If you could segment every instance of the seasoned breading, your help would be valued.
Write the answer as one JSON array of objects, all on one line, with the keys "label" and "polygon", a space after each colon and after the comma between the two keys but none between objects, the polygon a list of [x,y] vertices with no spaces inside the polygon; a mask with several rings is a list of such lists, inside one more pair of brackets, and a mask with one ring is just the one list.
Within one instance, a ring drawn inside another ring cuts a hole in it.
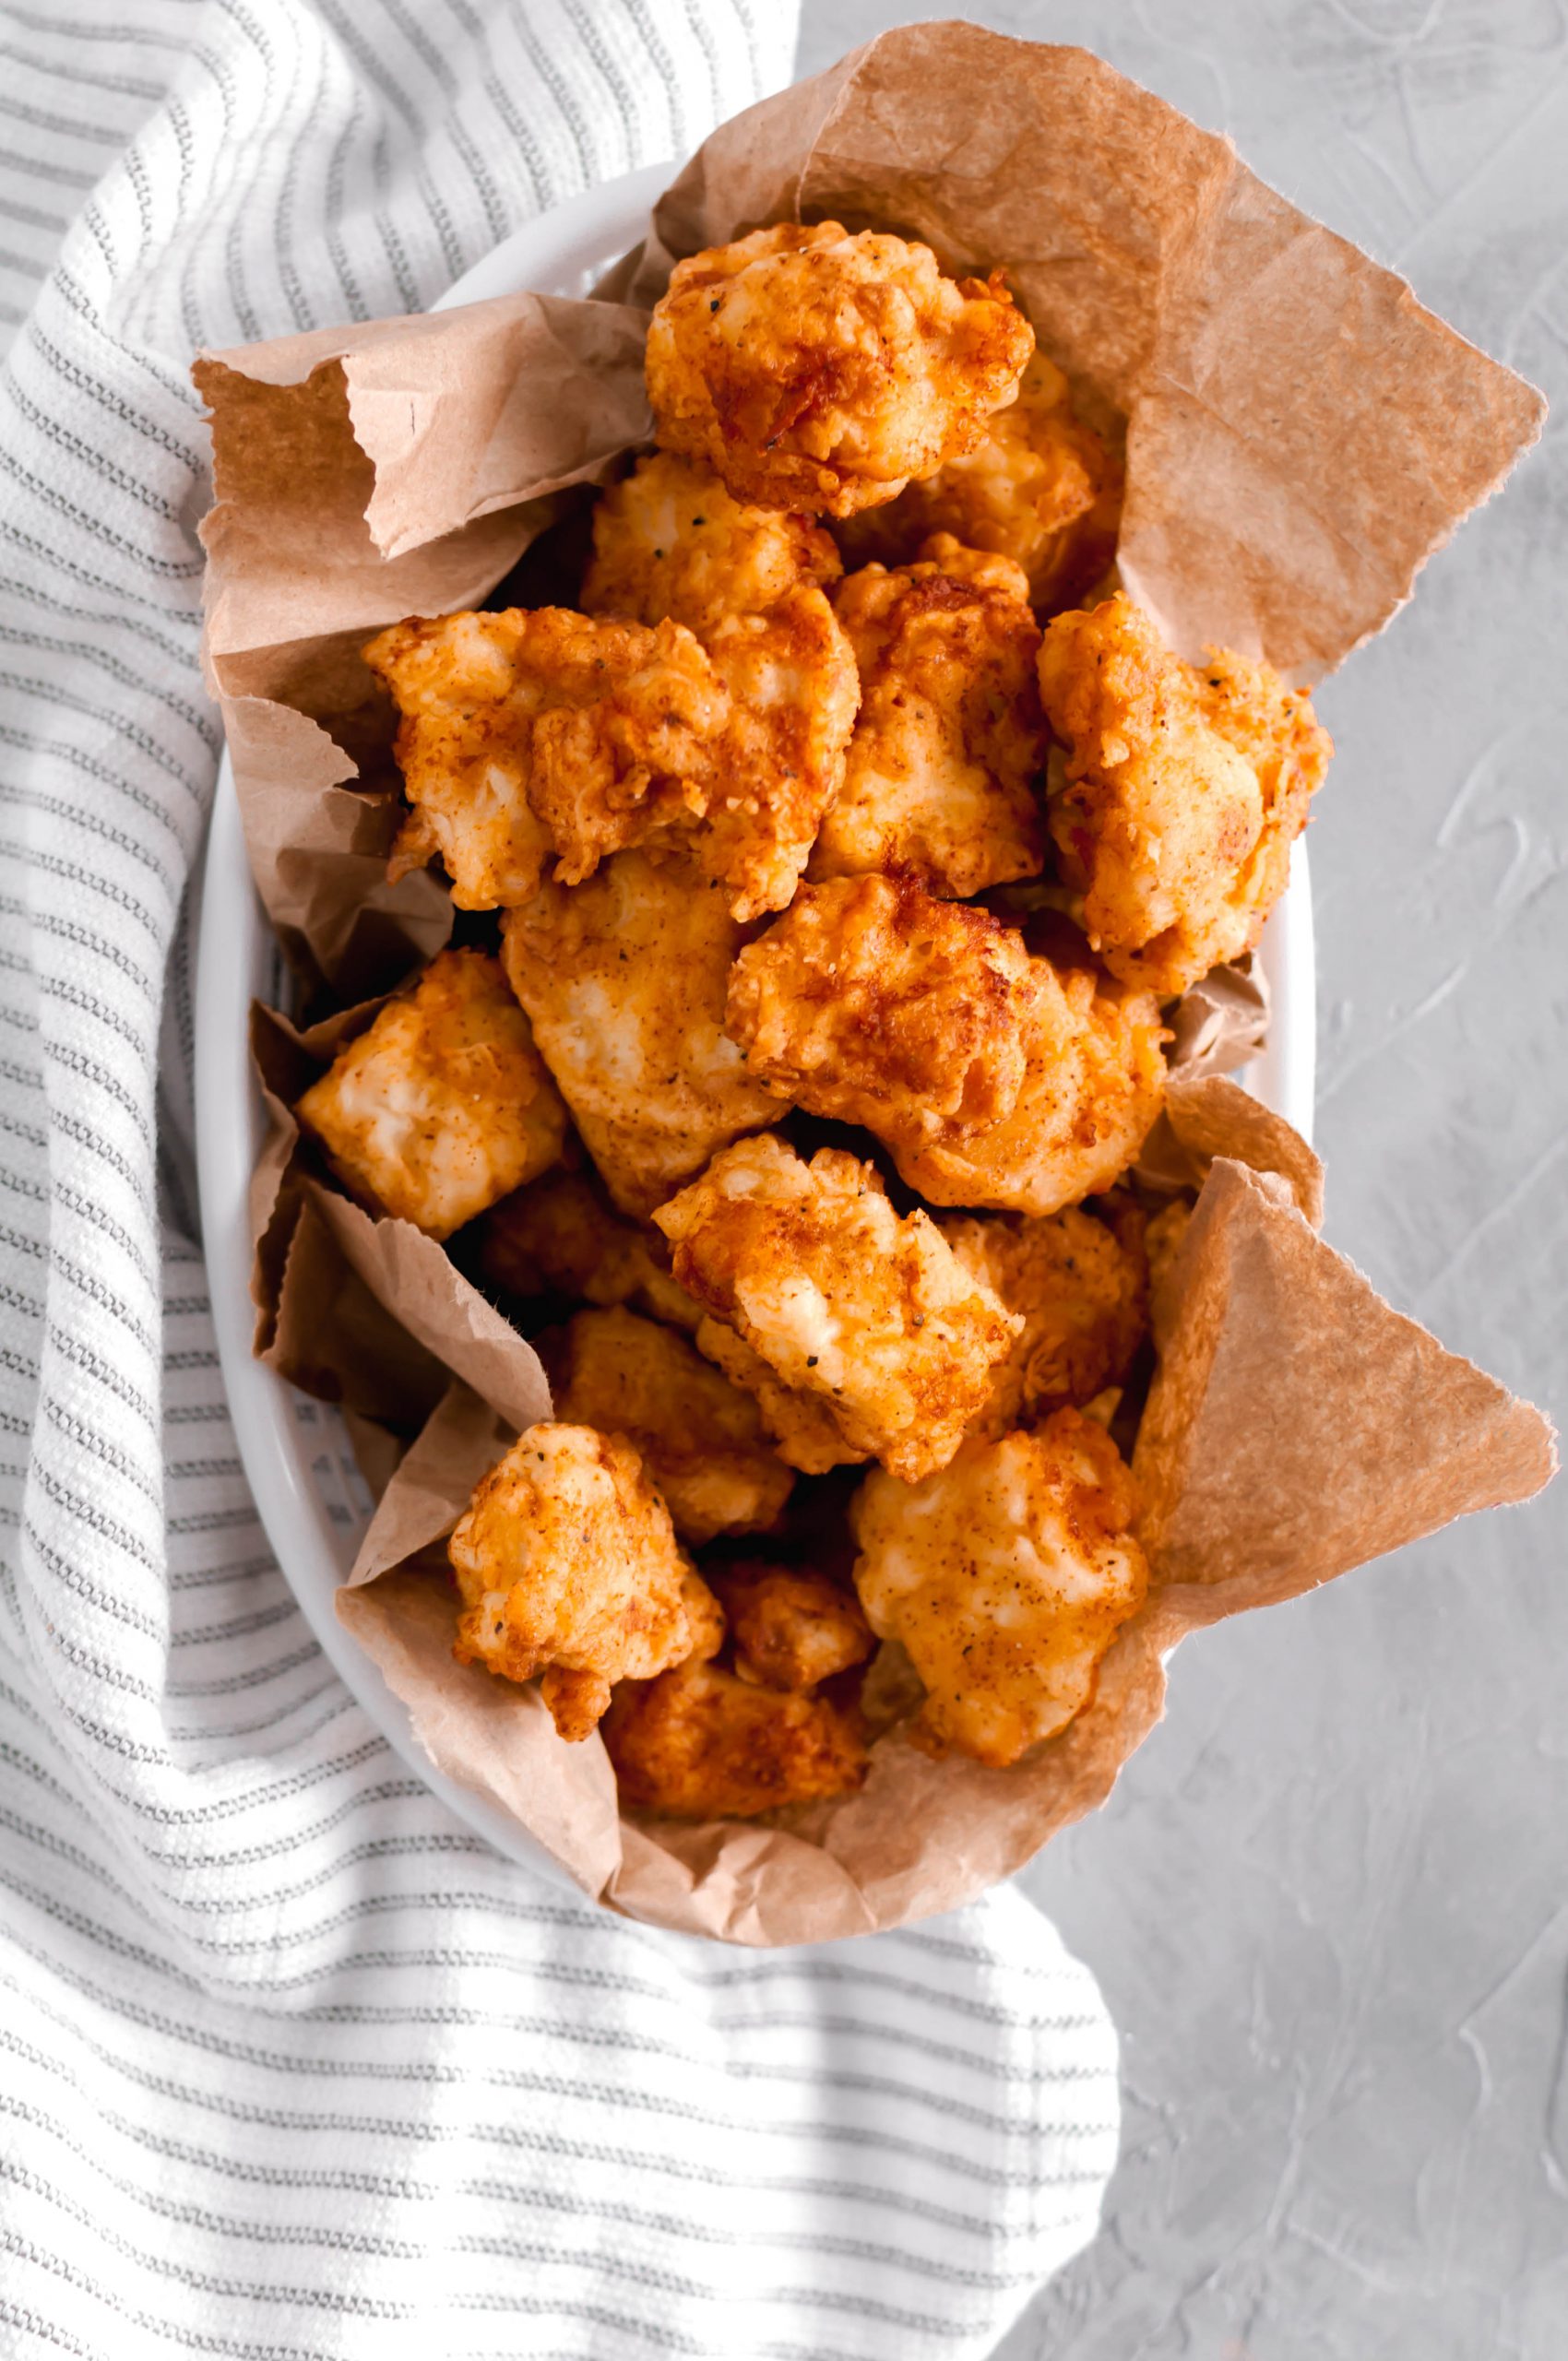
[{"label": "seasoned breading", "polygon": [[1088,590],[1114,556],[1123,486],[1121,467],[1099,438],[1075,418],[1065,376],[1038,350],[1024,370],[1016,402],[991,417],[985,437],[972,451],[950,460],[935,475],[909,486],[893,504],[845,521],[837,536],[848,564],[907,563],[931,533],[948,533],[968,546],[1004,554],[1023,568],[1034,607],[1047,612]]},{"label": "seasoned breading", "polygon": [[817,1115],[864,1124],[889,1146],[902,1179],[932,1202],[1050,1213],[1110,1185],[1133,1158],[1159,1109],[1165,1077],[1158,1005],[1086,967],[1074,967],[1027,950],[1023,935],[985,911],[935,899],[909,878],[867,877],[802,889],[792,908],[740,955],[731,976],[725,1023],[756,1079]]},{"label": "seasoned breading", "polygon": [[660,445],[709,462],[736,495],[785,509],[842,516],[896,496],[909,479],[925,477],[982,440],[987,417],[1012,399],[1034,336],[1001,280],[945,279],[929,247],[827,221],[812,227],[783,223],[679,262],[650,321],[646,374]]},{"label": "seasoned breading", "polygon": [[970,1433],[993,1440],[1064,1405],[1081,1406],[1124,1379],[1146,1327],[1148,1285],[1135,1222],[1123,1222],[1122,1238],[1104,1221],[1076,1207],[1042,1219],[953,1216],[939,1222],[944,1235],[964,1266],[987,1283],[1010,1311],[1022,1315],[1026,1325],[994,1375],[992,1393]]},{"label": "seasoned breading", "polygon": [[728,971],[742,939],[720,892],[676,862],[654,863],[638,852],[615,856],[592,880],[571,890],[552,884],[505,919],[503,958],[514,991],[533,1021],[537,1040],[611,1194],[621,1210],[643,1216],[741,1133],[779,1120],[780,1104],[748,1075],[740,1050],[721,1031]]},{"label": "seasoned breading", "polygon": [[552,1382],[554,1416],[566,1422],[624,1436],[636,1446],[683,1539],[700,1545],[720,1536],[768,1531],[777,1523],[793,1485],[793,1477],[767,1444],[756,1404],[671,1329],[619,1307],[579,1311],[560,1332],[539,1342]]},{"label": "seasoned breading", "polygon": [[899,1172],[908,1184],[935,1204],[992,1207],[1045,1216],[1109,1188],[1134,1159],[1163,1102],[1166,1076],[1158,1004],[1152,992],[1132,991],[1091,967],[1033,954],[1029,962],[1036,995],[1024,1082],[1010,1112],[991,1126],[945,1135],[895,1154]]},{"label": "seasoned breading", "polygon": [[440,850],[459,908],[484,909],[526,902],[536,891],[552,848],[562,856],[557,873],[569,882],[589,875],[601,856],[632,843],[676,841],[703,815],[715,777],[713,750],[730,724],[730,697],[697,640],[674,622],[652,627],[545,608],[410,619],[381,633],[364,650],[365,662],[387,683],[402,717],[395,743],[415,823],[394,856],[394,873]]},{"label": "seasoned breading", "polygon": [[777,1139],[766,1135],[741,1142],[716,1157],[701,1179],[659,1210],[655,1219],[672,1242],[674,1275],[766,1359],[786,1384],[825,1403],[845,1440],[909,1481],[944,1464],[987,1396],[991,1366],[1004,1357],[1022,1323],[960,1265],[927,1215],[897,1215],[873,1168],[841,1151],[822,1148],[808,1165]]},{"label": "seasoned breading", "polygon": [[937,899],[908,874],[853,877],[802,889],[792,908],[736,957],[727,996],[726,1030],[744,1050],[753,1078],[819,1116],[863,1124],[897,1150],[1002,1120],[1016,1104],[1025,1075],[1038,991],[1023,937],[986,911]]},{"label": "seasoned breading", "polygon": [[700,639],[726,616],[767,611],[802,583],[828,590],[843,570],[832,536],[810,516],[738,500],[707,464],[664,451],[639,457],[630,476],[605,491],[593,510],[593,558],[583,585],[582,604],[587,613],[621,615],[651,625],[668,616],[688,626]]},{"label": "seasoned breading", "polygon": [[583,1425],[549,1421],[529,1428],[480,1483],[450,1538],[449,1553],[463,1604],[455,1655],[520,1683],[542,1674],[541,1693],[564,1738],[587,1738],[608,1706],[612,1681],[648,1679],[690,1655],[695,1646],[716,1648],[722,1630],[717,1605],[677,1546],[668,1511],[629,1442]]},{"label": "seasoned breading", "polygon": [[842,784],[860,694],[859,678],[850,647],[823,591],[802,583],[765,612],[731,614],[707,629],[710,658],[731,698],[731,721],[720,748],[706,820],[695,841],[695,854],[708,873],[723,878],[732,890],[732,914],[743,920],[788,907],[825,817]]},{"label": "seasoned breading", "polygon": [[814,878],[829,878],[897,866],[910,870],[934,893],[966,897],[995,884],[1039,873],[1045,848],[1043,809],[1035,785],[1044,761],[1045,734],[1035,675],[1039,639],[1022,572],[1004,558],[975,555],[946,536],[936,536],[920,562],[893,572],[870,565],[843,583],[834,602],[858,664],[862,694],[842,787],[826,813],[810,864]]},{"label": "seasoned breading", "polygon": [[1146,1595],[1147,1566],[1131,1529],[1137,1502],[1130,1473],[1102,1427],[1065,1408],[1036,1430],[967,1444],[947,1467],[911,1488],[873,1470],[856,1495],[849,1516],[859,1548],[854,1579],[873,1632],[902,1643],[928,1692],[918,1726],[937,1750],[951,1748],[1000,1768],[1066,1726],[1091,1696],[1099,1660]]},{"label": "seasoned breading", "polygon": [[442,952],[421,974],[413,989],[387,1003],[368,1029],[341,1047],[330,1069],[301,1097],[295,1110],[300,1121],[324,1144],[336,1171],[356,1196],[441,1240],[560,1158],[565,1133],[565,1110],[498,961],[476,950]]},{"label": "seasoned breading", "polygon": [[624,1805],[647,1811],[690,1819],[749,1818],[782,1806],[853,1791],[865,1778],[867,1761],[859,1715],[853,1706],[826,1695],[784,1694],[751,1684],[711,1664],[692,1660],[653,1680],[630,1680],[618,1687],[602,1731]]},{"label": "seasoned breading", "polygon": [[485,1278],[502,1292],[523,1298],[552,1293],[579,1298],[595,1306],[624,1304],[672,1326],[693,1332],[704,1316],[702,1310],[670,1276],[667,1244],[660,1235],[623,1219],[610,1209],[592,1180],[581,1172],[556,1169],[496,1204],[484,1217],[480,1229],[480,1264]]},{"label": "seasoned breading", "polygon": [[740,1678],[774,1691],[799,1692],[810,1690],[868,1658],[875,1644],[857,1598],[818,1572],[757,1561],[743,1561],[711,1574],[735,1648],[735,1668]]},{"label": "seasoned breading", "polygon": [[1120,594],[1094,609],[1060,614],[1044,634],[1039,664],[1040,689],[1051,727],[1067,749],[1064,783],[1051,796],[1050,824],[1068,884],[1080,896],[1081,923],[1114,973],[1170,997],[1253,946],[1288,882],[1290,849],[1333,751],[1304,694],[1290,691],[1268,666],[1219,651],[1199,670],[1168,649],[1150,618]]},{"label": "seasoned breading", "polygon": [[691,851],[706,871],[731,885],[733,914],[742,920],[788,905],[826,811],[839,790],[860,692],[854,657],[821,586],[838,572],[837,553],[828,536],[808,518],[736,502],[707,468],[660,453],[604,497],[595,515],[596,558],[583,592],[589,609],[634,613],[649,624],[670,615],[699,636],[731,700],[730,718],[717,757],[703,825],[695,831]]},{"label": "seasoned breading", "polygon": [[819,1395],[795,1390],[733,1328],[708,1313],[702,1314],[694,1337],[699,1350],[755,1400],[765,1430],[780,1460],[802,1473],[822,1476],[837,1466],[861,1464],[870,1455],[867,1450],[855,1448],[843,1439],[830,1405]]}]

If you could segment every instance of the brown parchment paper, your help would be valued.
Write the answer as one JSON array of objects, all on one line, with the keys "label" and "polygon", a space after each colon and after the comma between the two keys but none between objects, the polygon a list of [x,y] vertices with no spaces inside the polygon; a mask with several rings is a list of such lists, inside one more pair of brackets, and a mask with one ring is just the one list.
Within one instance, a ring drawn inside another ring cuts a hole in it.
[{"label": "brown parchment paper", "polygon": [[[485,597],[581,484],[599,481],[647,432],[639,375],[644,315],[674,256],[775,218],[829,215],[925,236],[950,266],[1005,264],[1042,340],[1097,421],[1127,433],[1122,576],[1188,653],[1221,640],[1312,680],[1389,618],[1421,564],[1539,430],[1539,397],[1423,310],[1402,283],[1262,186],[1228,147],[1083,52],[1009,41],[964,24],[904,27],[720,129],[678,179],[606,303],[524,298],[207,357],[196,374],[213,412],[218,504],[209,519],[206,662],[224,710],[245,827],[264,899],[308,988],[379,993],[445,940],[450,907],[428,875],[386,886],[384,857],[398,815],[387,709],[358,651],[382,623]],[[1094,1698],[1065,1733],[1009,1771],[925,1757],[895,1728],[878,1740],[865,1789],[773,1827],[621,1821],[601,1742],[565,1747],[536,1696],[450,1659],[454,1603],[443,1543],[478,1476],[550,1399],[534,1353],[432,1240],[350,1203],[292,1124],[291,1103],[374,999],[303,1032],[262,1013],[254,1038],[273,1124],[255,1183],[257,1348],[286,1375],[345,1405],[385,1486],[340,1614],[410,1706],[433,1761],[523,1821],[585,1890],[626,1914],[742,1943],[798,1942],[866,1930],[950,1907],[1017,1867],[1059,1828],[1096,1806],[1161,1709],[1164,1655],[1187,1629],[1302,1590],[1471,1509],[1528,1496],[1554,1465],[1546,1421],[1394,1311],[1321,1238],[1323,1169],[1306,1143],[1223,1076],[1256,1046],[1266,1014],[1245,973],[1214,977],[1178,1014],[1170,1102],[1139,1170],[1155,1186],[1197,1192],[1194,1218],[1157,1308],[1161,1357],[1134,1456],[1156,1584],[1103,1663]]]},{"label": "brown parchment paper", "polygon": [[1127,421],[1127,494],[1117,554],[1124,584],[1192,657],[1212,642],[1263,655],[1294,679],[1315,681],[1384,623],[1408,596],[1416,571],[1538,435],[1546,407],[1540,395],[1419,304],[1408,284],[1258,181],[1231,147],[1082,49],[1016,40],[955,21],[935,21],[887,32],[822,75],[732,119],[709,138],[656,208],[653,235],[624,282],[633,303],[655,300],[672,261],[749,226],[792,216],[912,231],[950,267],[1003,265],[1040,342],[1098,413]]},{"label": "brown parchment paper", "polygon": [[[344,1596],[344,1618],[406,1697],[431,1757],[451,1775],[498,1797],[547,1795],[553,1850],[585,1888],[628,1914],[748,1944],[826,1940],[950,1908],[1016,1869],[1058,1830],[1103,1801],[1120,1768],[1160,1714],[1166,1654],[1188,1630],[1291,1596],[1474,1510],[1529,1497],[1556,1465],[1548,1422],[1380,1299],[1363,1275],[1315,1234],[1322,1168],[1300,1135],[1223,1077],[1174,1083],[1170,1121],[1206,1176],[1159,1308],[1160,1360],[1134,1453],[1154,1588],[1105,1659],[1092,1702],[1065,1732],[1006,1772],[956,1758],[934,1763],[895,1729],[873,1746],[870,1778],[860,1794],[794,1815],[789,1827],[627,1821],[612,1859],[605,1854],[600,1739],[567,1747],[524,1691],[509,1714],[486,1695],[480,1705],[487,1753],[460,1700],[492,1677],[475,1673],[464,1689],[446,1674],[455,1610],[449,1584],[412,1571],[451,1530],[474,1483],[511,1441],[511,1424],[467,1387],[451,1387],[386,1490]],[[549,1843],[530,1806],[521,1816]]]}]

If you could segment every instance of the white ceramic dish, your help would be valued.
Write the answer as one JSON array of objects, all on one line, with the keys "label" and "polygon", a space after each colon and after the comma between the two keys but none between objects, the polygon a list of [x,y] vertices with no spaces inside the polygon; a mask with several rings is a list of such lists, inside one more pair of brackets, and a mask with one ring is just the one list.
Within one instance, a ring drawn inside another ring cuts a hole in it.
[{"label": "white ceramic dish", "polygon": [[[336,1620],[334,1596],[350,1569],[372,1506],[338,1412],[300,1394],[253,1359],[248,1183],[265,1130],[264,1109],[248,1064],[245,1025],[252,998],[277,1001],[283,984],[281,961],[251,879],[228,757],[220,771],[203,880],[196,986],[196,1107],[202,1220],[218,1347],[239,1450],[272,1548],[323,1649],[355,1697],[398,1753],[467,1822],[523,1868],[563,1886],[570,1880],[517,1821],[434,1769],[413,1732],[408,1711]],[[451,289],[437,309],[529,288],[564,295],[583,296],[605,267],[634,243],[671,168],[658,164],[589,192],[514,234]],[[1289,895],[1268,925],[1259,955],[1273,996],[1269,1047],[1241,1079],[1310,1137],[1315,1068],[1314,961],[1311,899],[1304,847],[1297,847]]]}]

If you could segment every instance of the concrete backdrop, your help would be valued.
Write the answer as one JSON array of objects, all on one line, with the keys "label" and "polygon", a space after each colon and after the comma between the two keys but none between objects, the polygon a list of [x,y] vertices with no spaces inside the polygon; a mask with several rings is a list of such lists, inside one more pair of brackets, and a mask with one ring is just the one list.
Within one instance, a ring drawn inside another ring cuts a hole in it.
[{"label": "concrete backdrop", "polygon": [[[1039,2298],[1000,2351],[1005,2361],[1561,2361],[1568,2352],[1568,1481],[1530,1508],[1467,1524],[1306,1600],[1194,1639],[1174,1662],[1170,1713],[1099,1817],[1068,1834],[1027,1877],[1028,1888],[1099,1976],[1123,2037],[1124,2149],[1097,2246]],[[1235,142],[1264,178],[1410,279],[1421,299],[1546,388],[1561,417],[1496,501],[1426,571],[1415,603],[1318,700],[1340,750],[1311,832],[1321,964],[1318,1138],[1330,1168],[1328,1234],[1402,1308],[1554,1413],[1568,1411],[1568,11],[1555,0],[1019,0],[978,9],[907,11],[879,0],[805,0],[802,72],[909,14],[959,13],[1009,32],[1083,42]]]}]

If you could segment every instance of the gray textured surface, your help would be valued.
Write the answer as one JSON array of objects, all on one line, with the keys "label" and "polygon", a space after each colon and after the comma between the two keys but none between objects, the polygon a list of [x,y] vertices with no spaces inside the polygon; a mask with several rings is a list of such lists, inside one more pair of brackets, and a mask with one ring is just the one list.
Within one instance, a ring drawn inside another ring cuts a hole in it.
[{"label": "gray textured surface", "polygon": [[[1102,1982],[1123,2035],[1124,2149],[1098,2245],[1039,2300],[1002,2350],[1008,2361],[1459,2361],[1568,2355],[1568,1482],[1528,1509],[1467,1525],[1297,1605],[1197,1638],[1176,1659],[1170,1712],[1100,1817],[1059,1843],[1027,1882]],[[1235,141],[1265,179],[1410,278],[1420,297],[1545,387],[1564,421],[1423,576],[1417,600],[1320,698],[1340,751],[1312,833],[1321,961],[1319,1139],[1330,1165],[1329,1234],[1395,1300],[1563,1419],[1568,1405],[1568,17],[1548,0],[1023,0],[966,13],[1005,30],[1083,42]],[[804,71],[909,13],[877,0],[805,0]]]}]

